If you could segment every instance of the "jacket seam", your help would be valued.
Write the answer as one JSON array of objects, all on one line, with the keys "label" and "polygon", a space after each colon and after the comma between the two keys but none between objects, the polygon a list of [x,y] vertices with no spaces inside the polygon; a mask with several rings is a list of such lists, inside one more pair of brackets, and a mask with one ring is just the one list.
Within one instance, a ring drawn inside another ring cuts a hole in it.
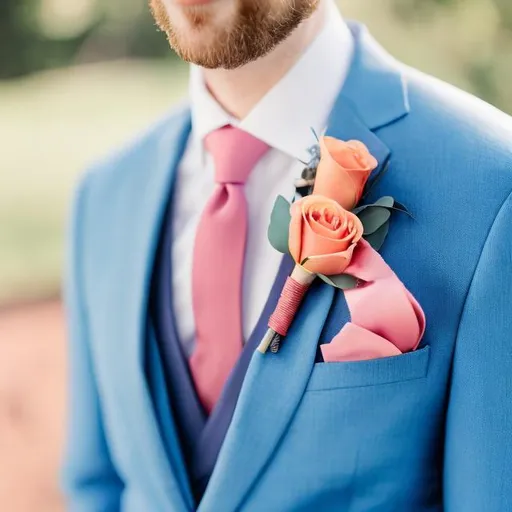
[{"label": "jacket seam", "polygon": [[512,190],[505,198],[501,204],[495,216],[482,246],[479,257],[469,283],[465,296],[458,322],[456,331],[454,349],[453,354],[458,342],[462,323],[465,314],[466,308],[473,285],[475,277],[479,269],[483,254],[487,246],[490,236],[493,231],[499,217],[502,211],[506,206],[508,202],[512,199]]}]

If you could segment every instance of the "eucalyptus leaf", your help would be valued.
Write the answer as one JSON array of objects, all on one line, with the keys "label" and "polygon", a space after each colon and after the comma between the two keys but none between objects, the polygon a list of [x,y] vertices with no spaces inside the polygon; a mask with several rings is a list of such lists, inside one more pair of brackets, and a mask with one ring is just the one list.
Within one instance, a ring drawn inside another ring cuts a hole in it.
[{"label": "eucalyptus leaf", "polygon": [[357,215],[364,210],[370,207],[378,206],[388,208],[393,208],[395,203],[394,197],[388,196],[383,196],[374,203],[363,205],[353,209],[352,212]]},{"label": "eucalyptus leaf", "polygon": [[389,209],[379,206],[369,206],[358,215],[364,227],[364,235],[369,235],[375,232],[388,221],[391,215]]},{"label": "eucalyptus leaf", "polygon": [[326,276],[322,274],[318,274],[318,277],[323,281],[331,286],[335,287],[339,289],[344,290],[356,288],[358,283],[358,279],[352,275],[346,274],[341,274],[333,276]]},{"label": "eucalyptus leaf", "polygon": [[393,209],[406,214],[414,220],[414,218],[412,214],[409,211],[406,206],[403,205],[403,204],[396,201]]},{"label": "eucalyptus leaf", "polygon": [[384,196],[375,201],[374,205],[376,206],[380,206],[388,208],[392,208],[394,206],[395,202],[394,198],[390,196]]},{"label": "eucalyptus leaf", "polygon": [[290,208],[290,203],[282,196],[278,196],[274,205],[268,230],[268,237],[271,244],[277,251],[287,254],[289,251],[288,245],[289,241],[289,227],[291,219]]},{"label": "eucalyptus leaf", "polygon": [[310,127],[310,129],[314,136],[318,144],[320,141],[319,137],[316,131],[313,127]]},{"label": "eucalyptus leaf", "polygon": [[364,237],[369,244],[371,245],[374,250],[379,251],[381,248],[388,234],[390,222],[388,221],[381,226],[378,230],[373,233],[369,235]]},{"label": "eucalyptus leaf", "polygon": [[358,207],[357,207],[352,210],[351,212],[356,215],[358,215],[361,211],[365,210],[368,206],[373,206],[371,205],[363,205]]},{"label": "eucalyptus leaf", "polygon": [[401,210],[405,212],[409,211],[408,210],[403,204],[397,201],[396,200],[394,205],[396,209]]}]

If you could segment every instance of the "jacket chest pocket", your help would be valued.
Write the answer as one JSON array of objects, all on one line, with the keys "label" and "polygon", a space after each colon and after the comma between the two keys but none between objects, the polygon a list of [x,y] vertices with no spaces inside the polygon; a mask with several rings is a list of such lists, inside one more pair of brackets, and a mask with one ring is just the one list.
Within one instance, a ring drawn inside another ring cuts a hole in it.
[{"label": "jacket chest pocket", "polygon": [[413,352],[402,354],[398,356],[362,361],[333,363],[315,363],[306,391],[317,391],[357,387],[376,386],[386,384],[396,383],[425,378],[428,372],[430,356],[430,347],[426,346]]}]

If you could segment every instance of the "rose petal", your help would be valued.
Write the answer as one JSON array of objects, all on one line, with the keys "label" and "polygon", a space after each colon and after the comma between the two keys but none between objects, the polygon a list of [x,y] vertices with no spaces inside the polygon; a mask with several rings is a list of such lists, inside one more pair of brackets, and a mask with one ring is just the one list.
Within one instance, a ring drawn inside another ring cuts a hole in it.
[{"label": "rose petal", "polygon": [[330,137],[325,137],[325,146],[336,163],[346,170],[357,169],[361,169],[361,159],[357,157],[358,150],[349,143]]},{"label": "rose petal", "polygon": [[351,210],[357,203],[357,189],[352,180],[345,170],[341,167],[331,158],[328,157],[320,161],[317,171],[314,188],[314,194],[322,195],[330,198],[334,200],[347,210]]},{"label": "rose petal", "polygon": [[[349,263],[352,256],[353,249],[362,236],[364,228],[358,217],[342,208],[337,202],[324,196],[310,195],[294,203],[290,211],[292,219],[290,225],[289,246],[293,259],[300,264],[307,258],[325,257],[337,255],[333,258],[327,259],[322,268],[327,264],[327,272],[341,273]],[[317,263],[311,263],[310,268],[316,268]],[[320,273],[326,273],[322,269]]]},{"label": "rose petal", "polygon": [[320,141],[321,159],[317,170],[314,193],[333,198],[347,210],[352,210],[360,199],[367,180],[372,171],[377,167],[378,163],[362,142],[358,141],[345,142],[331,137],[322,137]]},{"label": "rose petal", "polygon": [[300,263],[300,258],[302,243],[302,229],[303,219],[300,201],[299,201],[292,204],[290,209],[291,219],[289,229],[289,248],[291,256],[296,263]]},{"label": "rose petal", "polygon": [[351,140],[346,143],[350,147],[357,153],[358,157],[358,161],[362,163],[362,169],[370,170],[374,170],[378,166],[378,162],[374,156],[370,153],[366,145],[360,141],[356,140]]},{"label": "rose petal", "polygon": [[[339,226],[336,228],[333,227],[332,222],[328,222],[326,218],[326,211],[316,212],[309,212],[309,213],[304,220],[308,223],[316,234],[326,237],[338,239],[342,238],[346,232],[348,222],[345,213],[337,212],[336,214],[332,214],[331,217],[337,216],[335,217],[339,219]],[[314,213],[318,214],[318,219],[312,214]]]},{"label": "rose petal", "polygon": [[345,239],[339,240],[326,236],[317,235],[309,223],[305,222],[303,225],[303,236],[301,252],[301,258],[336,253],[344,251],[349,247],[351,242]]},{"label": "rose petal", "polygon": [[344,272],[348,266],[352,257],[353,252],[355,248],[355,243],[346,250],[338,253],[315,256],[310,257],[304,265],[304,268],[309,271],[316,274],[323,274],[327,276],[340,274]]}]

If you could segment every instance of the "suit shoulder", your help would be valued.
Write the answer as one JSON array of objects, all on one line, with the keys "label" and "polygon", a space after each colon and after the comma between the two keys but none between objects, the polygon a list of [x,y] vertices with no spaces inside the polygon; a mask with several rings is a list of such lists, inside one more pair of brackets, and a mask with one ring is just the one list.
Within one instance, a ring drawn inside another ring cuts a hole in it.
[{"label": "suit shoulder", "polygon": [[474,96],[440,80],[408,67],[404,67],[409,92],[410,114],[407,120],[413,129],[426,131],[432,140],[441,143],[448,148],[452,146],[463,156],[473,162],[483,162],[479,167],[495,169],[509,174],[512,181],[512,118],[495,107]]}]

